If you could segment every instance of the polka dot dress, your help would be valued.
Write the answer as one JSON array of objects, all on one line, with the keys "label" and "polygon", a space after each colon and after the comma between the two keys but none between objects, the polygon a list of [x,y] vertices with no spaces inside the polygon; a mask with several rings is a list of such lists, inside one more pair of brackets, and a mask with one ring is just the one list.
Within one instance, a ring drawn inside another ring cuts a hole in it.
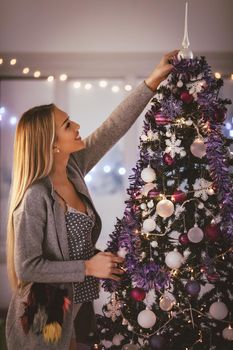
[{"label": "polka dot dress", "polygon": [[[95,220],[95,215],[87,205],[88,214],[80,212],[66,204],[67,206],[67,210],[65,216],[67,230],[69,251],[69,255],[71,260],[87,260],[91,258],[94,254],[94,249],[91,238],[91,234],[92,230]],[[99,280],[92,276],[86,276],[84,282],[74,282],[74,303],[81,303],[95,299],[99,298]]]}]

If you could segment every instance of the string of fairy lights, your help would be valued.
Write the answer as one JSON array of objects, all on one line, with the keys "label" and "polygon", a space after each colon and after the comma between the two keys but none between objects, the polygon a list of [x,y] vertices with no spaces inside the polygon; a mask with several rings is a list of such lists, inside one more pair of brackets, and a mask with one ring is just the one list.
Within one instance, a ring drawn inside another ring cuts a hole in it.
[{"label": "string of fairy lights", "polygon": [[[17,73],[17,77],[26,77],[34,79],[41,79],[46,80],[50,83],[54,82],[52,81],[57,81],[64,82],[71,79],[74,80],[74,78],[73,77],[69,77],[67,73],[63,72],[56,76],[54,74],[50,74],[47,76],[43,75],[43,71],[42,73],[41,70],[34,70],[27,66],[25,66]],[[121,90],[121,86],[117,84],[110,85],[108,80],[103,79],[100,79],[97,85],[101,88],[105,88],[109,87],[113,93],[117,93]],[[76,89],[80,89],[82,88],[86,90],[90,90],[93,88],[93,84],[89,82],[85,81],[81,80],[77,80],[73,81],[73,88]],[[11,66],[16,66],[18,62],[16,58],[10,58],[12,59],[6,61],[2,58],[0,58],[0,69],[2,65]],[[131,84],[126,83],[123,87],[123,90],[127,92],[131,91],[133,87]],[[233,73],[232,75],[232,80],[233,78]]]}]

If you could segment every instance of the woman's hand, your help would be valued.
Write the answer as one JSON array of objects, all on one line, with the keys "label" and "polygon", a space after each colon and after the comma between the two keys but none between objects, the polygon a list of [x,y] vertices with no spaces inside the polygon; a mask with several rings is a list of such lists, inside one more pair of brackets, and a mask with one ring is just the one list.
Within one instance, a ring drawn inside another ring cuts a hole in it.
[{"label": "woman's hand", "polygon": [[92,257],[90,260],[85,261],[86,272],[86,276],[92,276],[100,278],[108,278],[112,279],[116,281],[120,281],[120,277],[116,275],[121,275],[125,272],[122,269],[118,268],[118,264],[120,264],[124,262],[123,258],[113,254],[109,252],[100,252]]},{"label": "woman's hand", "polygon": [[160,83],[168,76],[171,71],[174,65],[170,64],[170,60],[171,60],[178,54],[179,50],[175,50],[171,52],[164,55],[158,64],[153,71],[145,81],[146,84],[151,90],[156,91],[157,88]]}]

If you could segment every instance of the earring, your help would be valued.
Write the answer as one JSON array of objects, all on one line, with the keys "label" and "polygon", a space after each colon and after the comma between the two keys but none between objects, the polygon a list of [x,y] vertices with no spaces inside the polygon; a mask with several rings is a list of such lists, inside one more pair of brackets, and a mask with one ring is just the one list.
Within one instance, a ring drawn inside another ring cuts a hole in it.
[{"label": "earring", "polygon": [[60,149],[56,146],[54,148],[54,153],[60,153]]}]

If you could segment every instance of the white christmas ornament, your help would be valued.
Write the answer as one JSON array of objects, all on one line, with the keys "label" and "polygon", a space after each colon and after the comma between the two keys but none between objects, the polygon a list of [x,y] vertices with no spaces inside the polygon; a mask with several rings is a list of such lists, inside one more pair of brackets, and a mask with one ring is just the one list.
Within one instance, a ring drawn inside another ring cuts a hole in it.
[{"label": "white christmas ornament", "polygon": [[182,79],[181,81],[180,79],[177,83],[177,87],[182,87],[183,85]]},{"label": "white christmas ornament", "polygon": [[117,334],[113,337],[112,341],[113,345],[119,346],[121,343],[121,342],[124,338],[121,334]]},{"label": "white christmas ornament", "polygon": [[117,253],[117,255],[123,258],[125,258],[125,257],[128,252],[127,248],[125,247],[120,247]]},{"label": "white christmas ornament", "polygon": [[170,217],[174,212],[174,205],[170,200],[164,199],[160,201],[159,201],[156,206],[156,211],[158,215],[164,218]]},{"label": "white christmas ornament", "polygon": [[150,310],[147,309],[142,311],[138,314],[137,320],[139,325],[144,328],[150,328],[154,326],[156,322],[156,315]]},{"label": "white christmas ornament", "polygon": [[212,185],[213,183],[204,179],[205,178],[199,178],[197,179],[196,179],[194,184],[193,185],[194,193],[194,197],[196,197],[200,198],[205,201],[208,199],[208,190]]},{"label": "white christmas ornament", "polygon": [[198,209],[203,209],[204,207],[204,205],[201,201],[198,205]]},{"label": "white christmas ornament", "polygon": [[226,304],[220,301],[215,301],[210,307],[209,312],[212,317],[218,320],[222,320],[226,318],[228,314],[228,310]]},{"label": "white christmas ornament", "polygon": [[158,242],[157,241],[153,241],[150,243],[153,248],[159,247],[158,246]]},{"label": "white christmas ornament", "polygon": [[194,227],[189,230],[187,234],[190,241],[194,243],[198,243],[201,242],[204,236],[204,234],[202,230],[196,225],[194,225]]},{"label": "white christmas ornament", "polygon": [[228,327],[224,329],[223,328],[222,334],[223,338],[230,341],[233,341],[233,329],[229,324],[229,327]]},{"label": "white christmas ornament", "polygon": [[144,231],[149,232],[155,231],[154,230],[156,226],[156,224],[154,220],[150,218],[146,219],[143,223],[143,227]]},{"label": "white christmas ornament", "polygon": [[176,269],[180,268],[184,260],[183,256],[176,250],[178,249],[174,249],[174,250],[168,253],[165,258],[165,262],[168,267],[172,269]]},{"label": "white christmas ornament", "polygon": [[151,183],[152,182],[156,179],[156,175],[154,169],[149,166],[149,167],[146,168],[142,170],[141,175],[142,180],[147,183]]},{"label": "white christmas ornament", "polygon": [[172,134],[169,140],[167,138],[165,142],[167,147],[166,148],[164,152],[165,153],[169,153],[172,158],[174,158],[176,154],[180,154],[181,151],[184,151],[184,149],[181,145],[180,147],[181,141],[180,139],[176,139],[176,134]]},{"label": "white christmas ornament", "polygon": [[148,183],[144,185],[142,192],[142,194],[146,196],[150,190],[151,191],[153,188],[154,190],[155,185],[152,183]]},{"label": "white christmas ornament", "polygon": [[205,156],[206,154],[206,147],[204,143],[203,139],[199,138],[196,138],[193,142],[190,147],[191,153],[196,157],[201,158]]},{"label": "white christmas ornament", "polygon": [[147,207],[151,209],[152,208],[154,207],[154,203],[153,200],[151,200],[147,203]]},{"label": "white christmas ornament", "polygon": [[147,209],[147,205],[144,203],[143,202],[140,206],[141,209],[143,210]]}]

